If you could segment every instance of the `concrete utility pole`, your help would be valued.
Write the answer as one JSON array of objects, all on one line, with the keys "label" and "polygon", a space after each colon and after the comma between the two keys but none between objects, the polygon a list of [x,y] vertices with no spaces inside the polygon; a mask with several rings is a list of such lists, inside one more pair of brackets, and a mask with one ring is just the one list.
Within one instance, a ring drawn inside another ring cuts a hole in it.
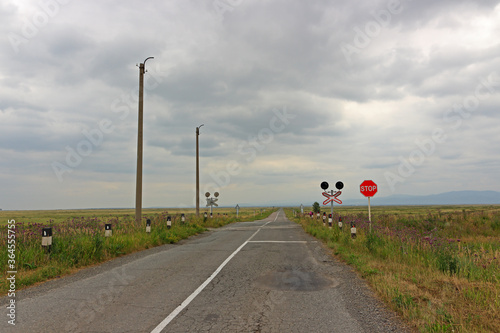
[{"label": "concrete utility pole", "polygon": [[144,83],[145,65],[146,61],[150,59],[154,59],[154,57],[149,57],[144,60],[144,62],[139,65],[140,74],[139,79],[139,90],[138,113],[138,137],[137,160],[136,190],[136,204],[135,219],[138,223],[141,221],[142,209],[142,171],[143,149],[143,97]]},{"label": "concrete utility pole", "polygon": [[198,218],[199,216],[199,208],[200,200],[199,181],[199,134],[199,130],[203,125],[203,124],[196,128],[196,214]]}]

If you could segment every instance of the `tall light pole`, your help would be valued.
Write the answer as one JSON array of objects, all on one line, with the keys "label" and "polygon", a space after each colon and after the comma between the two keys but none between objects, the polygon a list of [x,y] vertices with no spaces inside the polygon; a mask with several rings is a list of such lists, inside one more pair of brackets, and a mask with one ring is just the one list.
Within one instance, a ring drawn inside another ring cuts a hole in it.
[{"label": "tall light pole", "polygon": [[136,190],[136,204],[135,219],[138,223],[141,221],[142,209],[142,171],[143,149],[143,97],[144,83],[145,65],[146,61],[150,59],[154,59],[154,57],[147,57],[139,66],[140,73],[139,80],[139,90],[138,113],[138,137],[137,160]]},{"label": "tall light pole", "polygon": [[205,124],[199,125],[201,126],[196,127],[196,214],[198,218],[199,216],[200,195],[199,186],[199,137],[199,132],[200,128]]}]

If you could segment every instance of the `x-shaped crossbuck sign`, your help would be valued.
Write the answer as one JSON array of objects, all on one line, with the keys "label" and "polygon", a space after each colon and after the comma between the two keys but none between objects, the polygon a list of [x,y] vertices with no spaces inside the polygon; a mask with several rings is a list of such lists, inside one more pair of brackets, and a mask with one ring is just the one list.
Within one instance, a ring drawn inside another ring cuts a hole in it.
[{"label": "x-shaped crossbuck sign", "polygon": [[207,207],[212,205],[218,207],[218,204],[216,202],[219,200],[216,198],[207,198],[207,205],[206,205]]},{"label": "x-shaped crossbuck sign", "polygon": [[321,193],[327,198],[323,203],[323,205],[327,205],[329,203],[333,201],[339,203],[337,204],[342,204],[342,202],[339,198],[338,200],[338,196],[340,196],[342,192],[340,191],[338,191],[334,194],[330,194],[326,192]]}]

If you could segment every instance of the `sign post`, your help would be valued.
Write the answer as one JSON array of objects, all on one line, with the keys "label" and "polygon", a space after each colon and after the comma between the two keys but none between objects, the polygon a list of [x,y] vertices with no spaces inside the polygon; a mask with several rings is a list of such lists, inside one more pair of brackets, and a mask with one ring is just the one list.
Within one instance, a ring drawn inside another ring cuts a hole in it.
[{"label": "sign post", "polygon": [[360,190],[361,194],[362,194],[368,198],[368,214],[370,225],[370,234],[372,230],[371,221],[371,215],[370,198],[376,194],[377,192],[377,185],[371,180],[366,180],[362,182],[360,186]]}]

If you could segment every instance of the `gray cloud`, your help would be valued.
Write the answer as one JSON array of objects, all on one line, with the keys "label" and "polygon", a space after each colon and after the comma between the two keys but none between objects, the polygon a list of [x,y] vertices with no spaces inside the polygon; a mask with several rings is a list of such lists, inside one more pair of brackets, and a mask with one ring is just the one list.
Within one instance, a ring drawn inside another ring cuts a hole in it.
[{"label": "gray cloud", "polygon": [[[22,32],[43,9],[36,1],[0,3],[2,47],[0,54],[0,150],[2,154],[0,181],[15,190],[11,196],[2,196],[0,205],[5,209],[68,208],[133,205],[136,160],[138,63],[150,56],[156,57],[147,63],[144,132],[145,206],[168,205],[193,205],[195,127],[204,124],[200,138],[203,187],[224,180],[225,204],[273,200],[278,193],[286,201],[294,202],[296,191],[316,202],[320,194],[317,181],[343,179],[346,184],[345,196],[358,197],[357,184],[368,177],[378,181],[381,195],[393,194],[385,176],[388,171],[397,174],[401,160],[412,161],[420,150],[423,161],[393,189],[397,193],[427,194],[453,189],[499,189],[498,169],[500,85],[488,78],[500,68],[499,52],[500,12],[499,1],[402,1],[389,18],[390,1],[367,2],[277,0],[269,1],[242,1],[222,14],[210,2],[172,1],[166,3],[125,1],[115,4],[72,1],[62,6],[28,38]],[[53,169],[54,163],[67,166],[60,180]],[[435,130],[441,130],[446,138],[443,142],[432,141]],[[342,47],[349,44],[359,48],[348,57]],[[241,169],[229,175],[228,164],[235,161]],[[68,149],[79,153],[80,160],[68,157]],[[13,34],[23,39],[20,45],[12,45]],[[38,200],[40,187],[51,188]],[[482,87],[477,98],[478,86],[490,80],[489,88]],[[281,119],[276,114],[285,110],[290,117]],[[102,132],[103,122],[110,127]],[[473,181],[479,171],[480,181]]]}]

